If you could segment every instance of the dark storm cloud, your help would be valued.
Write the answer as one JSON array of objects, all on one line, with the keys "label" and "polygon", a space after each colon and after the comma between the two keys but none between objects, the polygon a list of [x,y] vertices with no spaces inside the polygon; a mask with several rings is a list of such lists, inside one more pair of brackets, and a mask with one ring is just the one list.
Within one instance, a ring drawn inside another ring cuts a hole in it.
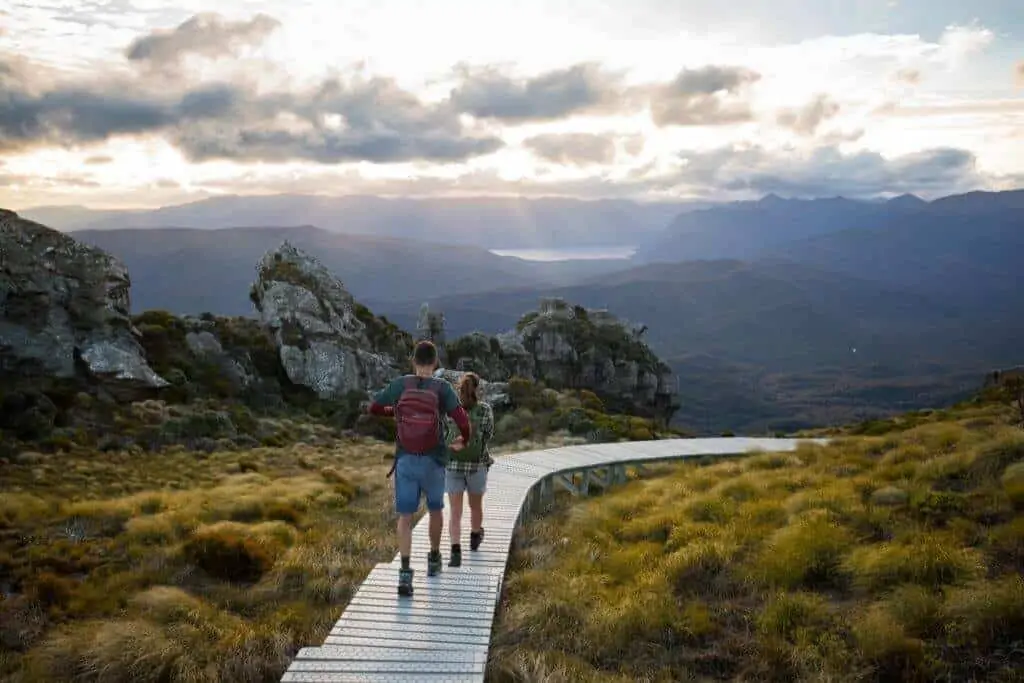
[{"label": "dark storm cloud", "polygon": [[279,27],[281,23],[268,15],[258,14],[248,21],[228,21],[218,14],[210,12],[195,15],[172,30],[158,30],[135,39],[124,52],[129,61],[147,63],[154,66],[174,66],[186,55],[191,54],[207,57],[219,57],[229,55],[242,46],[258,44]]},{"label": "dark storm cloud", "polygon": [[467,67],[460,68],[462,81],[451,93],[452,107],[480,118],[487,118],[512,122],[563,119],[573,114],[613,108],[620,93],[618,78],[603,71],[597,64],[585,63],[567,68],[548,72],[532,78],[513,78],[492,67],[474,69]]},{"label": "dark storm cloud", "polygon": [[789,196],[826,196],[869,197],[891,192],[898,193],[908,192],[921,193],[970,189],[985,184],[975,165],[975,156],[966,150],[951,148],[936,148],[889,159],[869,150],[844,155],[835,146],[821,146],[810,155],[796,157],[767,151],[759,147],[748,148],[728,147],[710,151],[683,154],[686,165],[670,182],[712,189],[716,188],[733,191],[748,191],[759,194],[774,193]]},{"label": "dark storm cloud", "polygon": [[753,118],[746,97],[747,87],[761,79],[757,72],[741,67],[711,65],[696,69],[683,69],[671,83],[654,87],[651,91],[651,113],[654,121],[658,126],[723,125],[746,121]]},{"label": "dark storm cloud", "polygon": [[157,94],[123,83],[102,83],[34,90],[25,82],[15,62],[0,62],[0,85],[9,86],[0,103],[0,151],[8,152],[48,145],[66,146],[101,142],[114,136],[162,133],[177,144],[188,157],[197,160],[224,158],[247,160],[308,160],[324,163],[358,160],[391,162],[421,159],[452,161],[491,152],[503,145],[498,138],[467,135],[458,119],[458,113],[446,105],[427,105],[389,79],[375,79],[350,85],[333,79],[306,93],[282,93],[253,96],[238,87],[224,84],[207,86],[172,94]]}]

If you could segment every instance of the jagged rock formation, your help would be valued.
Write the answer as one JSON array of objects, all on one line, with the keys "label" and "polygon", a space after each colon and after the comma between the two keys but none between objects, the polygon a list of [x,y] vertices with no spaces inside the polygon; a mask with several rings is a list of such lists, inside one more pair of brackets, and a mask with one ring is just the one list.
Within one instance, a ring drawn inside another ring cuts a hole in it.
[{"label": "jagged rock formation", "polygon": [[378,352],[370,338],[366,324],[358,313],[356,302],[340,281],[316,259],[285,242],[281,247],[266,254],[257,267],[257,278],[251,289],[251,298],[259,313],[262,324],[273,333],[279,350],[281,363],[290,381],[310,388],[321,398],[338,398],[351,391],[363,391],[382,386],[397,373],[397,362],[390,354]]},{"label": "jagged rock formation", "polygon": [[552,388],[589,389],[603,398],[610,406],[639,414],[657,415],[666,419],[678,408],[676,379],[667,365],[658,358],[642,339],[645,328],[636,328],[603,310],[588,310],[557,298],[542,299],[538,310],[524,315],[515,330],[491,338],[478,332],[455,340],[447,346],[451,359],[458,369],[472,369],[488,379],[505,380],[513,377],[540,380]]},{"label": "jagged rock formation", "polygon": [[83,373],[107,384],[113,389],[159,388],[168,385],[147,363],[130,318],[129,273],[119,260],[101,250],[82,244],[62,233],[37,223],[20,218],[16,213],[0,209],[0,374],[5,384],[14,385],[19,378],[43,376],[59,378],[73,378]]},{"label": "jagged rock formation", "polygon": [[446,337],[445,330],[446,322],[443,312],[431,312],[428,303],[423,303],[420,309],[417,324],[416,336],[417,340],[430,340],[438,347],[439,359],[443,365],[447,360],[445,350],[446,344]]}]

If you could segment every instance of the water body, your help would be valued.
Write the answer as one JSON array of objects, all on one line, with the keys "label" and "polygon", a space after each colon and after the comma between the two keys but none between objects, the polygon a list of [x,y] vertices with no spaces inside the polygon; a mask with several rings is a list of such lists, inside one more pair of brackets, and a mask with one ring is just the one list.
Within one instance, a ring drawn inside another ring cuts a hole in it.
[{"label": "water body", "polygon": [[538,249],[493,249],[488,251],[496,255],[513,257],[531,261],[549,261],[629,259],[636,253],[637,248],[633,246],[606,246],[604,247],[581,247]]}]

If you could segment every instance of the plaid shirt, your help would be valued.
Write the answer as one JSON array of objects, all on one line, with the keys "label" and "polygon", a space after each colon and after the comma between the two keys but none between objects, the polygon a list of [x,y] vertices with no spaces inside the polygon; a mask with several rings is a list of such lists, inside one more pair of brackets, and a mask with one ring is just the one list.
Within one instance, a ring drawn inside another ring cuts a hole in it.
[{"label": "plaid shirt", "polygon": [[[475,430],[479,430],[482,438],[482,457],[480,462],[465,462],[449,460],[447,466],[448,471],[467,474],[475,472],[481,467],[488,467],[494,462],[489,453],[488,445],[494,433],[494,419],[492,407],[485,401],[478,403],[480,410],[476,412],[478,419],[471,427]],[[460,434],[457,426],[451,418],[447,417],[448,425],[449,443],[453,442],[455,438],[459,438]]]}]

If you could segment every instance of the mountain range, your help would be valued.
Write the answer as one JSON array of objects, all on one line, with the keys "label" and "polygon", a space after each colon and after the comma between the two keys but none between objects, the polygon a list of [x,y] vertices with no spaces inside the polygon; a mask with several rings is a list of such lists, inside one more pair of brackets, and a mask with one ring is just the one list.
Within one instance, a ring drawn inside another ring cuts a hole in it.
[{"label": "mountain range", "polygon": [[[648,340],[679,374],[683,403],[678,423],[701,432],[785,430],[949,402],[975,389],[987,369],[1022,362],[1019,339],[1024,331],[1024,289],[1017,284],[1024,247],[1024,191],[958,195],[927,202],[907,194],[881,203],[843,199],[793,200],[770,195],[758,201],[676,208],[656,230],[656,207],[630,232],[629,210],[602,219],[603,244],[633,244],[638,252],[630,259],[535,262],[490,253],[511,243],[509,221],[488,224],[491,206],[474,214],[472,201],[447,214],[462,216],[449,224],[428,212],[374,235],[340,231],[361,223],[339,214],[329,226],[215,228],[227,225],[269,225],[292,214],[235,214],[230,221],[193,224],[193,229],[155,227],[186,209],[174,207],[151,214],[122,215],[98,229],[76,230],[76,236],[122,257],[132,273],[133,308],[165,308],[178,313],[251,313],[247,292],[257,258],[286,238],[315,254],[343,280],[357,298],[409,330],[423,301],[445,312],[451,336],[477,329],[493,333],[509,328],[543,296],[561,296],[574,303],[600,308],[648,326]],[[569,203],[537,225],[532,235],[547,235],[540,247],[578,246],[579,226],[615,203]],[[573,211],[579,208],[563,237],[557,217]],[[426,239],[421,228],[436,221],[447,226]],[[452,238],[476,225],[472,240]],[[418,238],[392,236],[405,230]]]},{"label": "mountain range", "polygon": [[601,200],[587,201],[554,197],[537,199],[492,197],[458,198],[394,198],[358,195],[337,197],[301,195],[235,196],[231,195],[151,210],[94,210],[76,206],[39,207],[18,211],[25,217],[64,231],[161,228],[172,227],[205,229],[233,226],[271,226],[314,225],[330,232],[475,246],[490,249],[569,249],[585,247],[637,246],[660,232],[679,212],[709,206],[707,202],[643,203],[626,200]]}]

